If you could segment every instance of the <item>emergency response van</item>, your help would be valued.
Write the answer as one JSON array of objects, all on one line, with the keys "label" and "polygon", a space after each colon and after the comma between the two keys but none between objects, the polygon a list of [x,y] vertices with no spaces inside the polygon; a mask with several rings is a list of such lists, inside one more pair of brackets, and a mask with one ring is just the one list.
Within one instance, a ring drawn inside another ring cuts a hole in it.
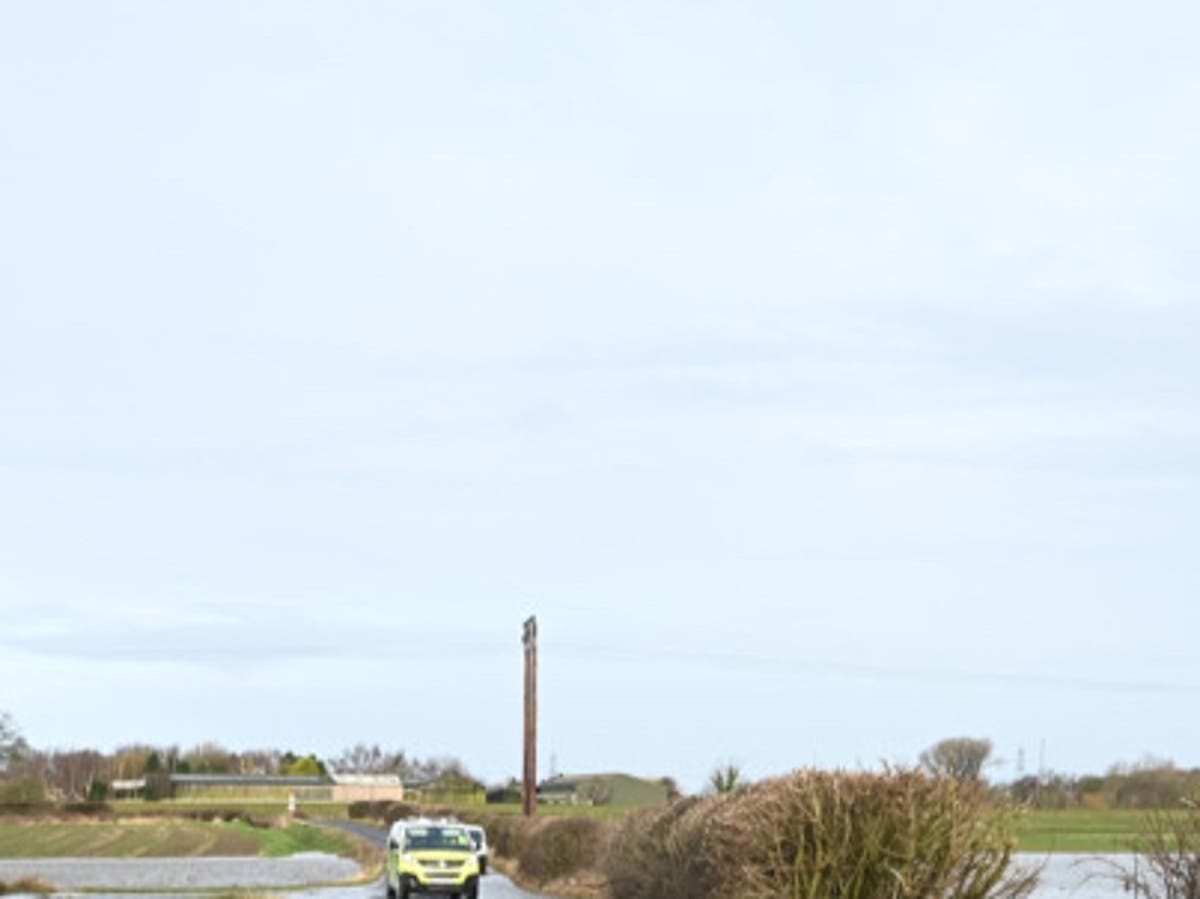
[{"label": "emergency response van", "polygon": [[409,819],[393,823],[388,836],[386,884],[388,899],[405,899],[422,894],[454,897],[458,899],[478,899],[480,870],[475,847],[467,828],[457,823],[424,819]]}]

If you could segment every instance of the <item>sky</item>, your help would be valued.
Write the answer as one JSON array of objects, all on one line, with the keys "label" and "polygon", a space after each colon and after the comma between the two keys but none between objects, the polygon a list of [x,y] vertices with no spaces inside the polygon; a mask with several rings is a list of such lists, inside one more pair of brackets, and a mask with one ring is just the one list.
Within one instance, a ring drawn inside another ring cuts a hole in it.
[{"label": "sky", "polygon": [[727,760],[756,778],[808,765],[854,768],[909,762],[943,736],[992,738],[999,781],[1038,769],[1092,773],[1148,754],[1200,767],[1196,524],[1200,518],[1200,253],[1200,61],[1194,53],[1200,6],[1185,2],[736,2],[579,3],[17,0],[0,5],[0,702],[35,746],[62,748],[144,742],[290,748],[331,756],[361,740],[423,756],[456,755],[488,782],[520,771],[522,620],[540,618],[540,771],[670,774],[691,790]]}]

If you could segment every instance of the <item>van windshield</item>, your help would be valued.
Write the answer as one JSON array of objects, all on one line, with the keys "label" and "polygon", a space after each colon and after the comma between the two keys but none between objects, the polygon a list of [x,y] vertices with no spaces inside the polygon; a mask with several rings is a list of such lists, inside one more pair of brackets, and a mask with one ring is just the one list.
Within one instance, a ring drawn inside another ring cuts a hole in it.
[{"label": "van windshield", "polygon": [[471,851],[471,841],[467,833],[463,828],[447,827],[422,827],[420,828],[411,828],[406,831],[404,847],[405,851],[438,850],[448,850]]}]

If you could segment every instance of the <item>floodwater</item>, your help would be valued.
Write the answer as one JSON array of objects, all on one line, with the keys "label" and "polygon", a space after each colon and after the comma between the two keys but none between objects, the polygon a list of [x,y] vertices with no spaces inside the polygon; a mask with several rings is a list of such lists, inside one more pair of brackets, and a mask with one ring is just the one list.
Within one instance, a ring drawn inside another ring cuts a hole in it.
[{"label": "floodwater", "polygon": [[1021,855],[1017,864],[1040,869],[1040,883],[1033,896],[1037,899],[1133,899],[1133,894],[1125,890],[1120,880],[1120,871],[1131,870],[1135,860],[1134,855],[1096,855],[1055,854],[1051,855]]},{"label": "floodwater", "polygon": [[[88,887],[112,890],[102,894],[89,889],[89,899],[99,896],[150,898],[155,890],[174,890],[165,899],[181,899],[181,890],[238,884],[261,894],[264,887],[345,880],[359,873],[355,863],[317,852],[280,859],[243,858],[173,859],[82,859],[0,860],[0,880],[14,880],[22,876],[34,876],[65,889],[59,896],[79,895],[70,891]],[[1134,865],[1134,855],[1057,855],[1020,855],[1017,864],[1041,868],[1041,881],[1034,899],[1135,899],[1120,883],[1119,872]],[[287,890],[287,899],[384,899],[382,880],[371,884]],[[481,882],[480,896],[486,899],[553,899],[522,890],[502,875],[490,872]]]},{"label": "floodwater", "polygon": [[[53,895],[64,897],[82,895],[74,891],[88,888],[87,899],[127,897],[146,899],[158,895],[166,899],[183,899],[189,889],[203,890],[224,887],[244,888],[257,895],[270,894],[272,888],[301,887],[305,884],[347,881],[361,873],[356,862],[321,853],[305,853],[283,858],[89,859],[0,859],[0,881],[12,881],[33,876],[62,890]],[[286,890],[286,899],[383,899],[386,891],[381,880],[370,884]],[[481,880],[480,896],[484,899],[547,899],[517,888],[505,876],[491,872]],[[170,890],[170,893],[154,894],[155,890]]]}]

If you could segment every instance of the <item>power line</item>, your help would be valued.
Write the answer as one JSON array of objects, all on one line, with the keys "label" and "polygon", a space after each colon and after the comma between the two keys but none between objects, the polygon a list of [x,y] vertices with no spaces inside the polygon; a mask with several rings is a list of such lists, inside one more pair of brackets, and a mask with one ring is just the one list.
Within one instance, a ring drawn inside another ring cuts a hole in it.
[{"label": "power line", "polygon": [[565,642],[551,644],[545,648],[553,654],[559,652],[604,658],[658,662],[675,661],[711,667],[769,670],[782,673],[827,675],[876,680],[902,679],[948,683],[971,683],[1000,686],[1025,686],[1081,692],[1116,692],[1140,694],[1200,695],[1200,685],[1165,681],[1145,681],[1105,679],[1037,672],[1007,672],[872,665],[829,660],[804,659],[751,652],[723,652],[665,647],[634,647],[593,643]]}]

